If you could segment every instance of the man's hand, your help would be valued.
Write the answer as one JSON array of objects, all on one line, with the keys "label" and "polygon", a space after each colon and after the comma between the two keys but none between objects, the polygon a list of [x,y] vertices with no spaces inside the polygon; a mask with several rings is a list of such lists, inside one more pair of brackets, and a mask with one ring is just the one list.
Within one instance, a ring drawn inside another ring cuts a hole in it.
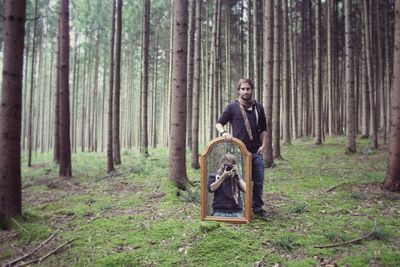
[{"label": "man's hand", "polygon": [[231,142],[232,140],[232,135],[228,133],[224,132],[226,133],[223,133],[222,138],[223,136],[226,142]]},{"label": "man's hand", "polygon": [[264,150],[265,150],[265,146],[263,145],[258,149],[257,154],[263,154]]}]

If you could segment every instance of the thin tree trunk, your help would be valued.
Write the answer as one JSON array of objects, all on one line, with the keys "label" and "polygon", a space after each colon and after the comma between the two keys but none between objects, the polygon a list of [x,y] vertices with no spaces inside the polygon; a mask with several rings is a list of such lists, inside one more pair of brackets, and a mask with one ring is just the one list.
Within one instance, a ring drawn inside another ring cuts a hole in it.
[{"label": "thin tree trunk", "polygon": [[149,26],[150,4],[150,0],[143,0],[142,5],[143,5],[142,24],[143,31],[142,34],[142,95],[141,99],[142,103],[141,113],[142,111],[141,120],[141,142],[140,151],[141,155],[145,156],[149,156],[148,149],[148,113],[147,115],[148,107],[148,69],[149,47]]},{"label": "thin tree trunk", "polygon": [[351,0],[345,0],[345,37],[346,47],[345,49],[346,71],[347,107],[347,120],[346,125],[347,143],[347,147],[346,149],[347,153],[355,153],[356,151],[355,114],[354,78],[353,73],[353,53],[352,30],[351,16],[352,12],[352,5]]},{"label": "thin tree trunk", "polygon": [[187,0],[174,0],[174,16],[173,16],[175,24],[174,30],[173,61],[174,65],[173,70],[173,80],[172,93],[173,95],[171,105],[171,128],[169,156],[169,176],[179,189],[185,189],[187,180],[186,167],[185,150],[186,146],[185,142],[186,130],[186,112],[187,72],[186,68],[187,58],[187,45],[188,11],[188,4]]},{"label": "thin tree trunk", "polygon": [[[26,11],[26,0],[20,0],[18,1],[5,1],[4,12],[4,44],[2,78],[2,84],[0,112],[0,145],[1,149],[0,156],[0,221],[7,220],[13,216],[20,215],[22,211],[21,174],[21,129],[22,97],[23,67],[25,21]],[[7,226],[1,227],[6,228]]]},{"label": "thin tree trunk", "polygon": [[122,6],[123,0],[117,0],[116,25],[115,61],[115,85],[114,104],[113,109],[114,107],[113,115],[114,119],[113,126],[113,142],[114,140],[113,149],[113,157],[115,165],[121,164],[120,145],[120,99],[121,77],[121,45],[122,23]]},{"label": "thin tree trunk", "polygon": [[321,94],[322,96],[321,72],[321,41],[320,18],[321,14],[320,10],[321,8],[321,4],[320,0],[316,0],[315,6],[316,8],[315,19],[316,31],[315,52],[316,50],[315,65],[315,116],[316,128],[315,126],[316,144],[318,145],[322,144],[322,99]]},{"label": "thin tree trunk", "polygon": [[193,78],[194,58],[193,54],[194,46],[194,34],[195,16],[195,12],[196,4],[195,0],[189,0],[189,21],[188,44],[188,49],[187,72],[187,128],[187,135],[186,137],[187,145],[191,150],[192,142],[192,123],[193,91]]},{"label": "thin tree trunk", "polygon": [[192,146],[191,144],[192,152],[192,167],[195,169],[199,169],[200,167],[198,156],[199,152],[199,109],[200,97],[201,65],[201,25],[202,19],[201,15],[202,5],[202,0],[196,0],[195,23],[194,49],[194,72],[193,95],[193,102],[192,125]]},{"label": "thin tree trunk", "polygon": [[109,89],[108,112],[108,129],[107,156],[107,172],[110,173],[115,171],[114,167],[113,152],[113,96],[114,74],[114,52],[115,30],[115,26],[116,0],[113,0],[112,7],[111,31],[110,46],[110,65],[109,78],[110,76],[109,83]]},{"label": "thin tree trunk", "polygon": [[383,182],[383,187],[390,191],[400,191],[400,77],[398,76],[400,72],[400,4],[400,0],[396,0],[395,5],[395,23],[394,44],[393,67],[393,85],[391,95],[391,127],[390,138],[389,157],[387,170],[385,178]]},{"label": "thin tree trunk", "polygon": [[68,178],[72,177],[71,166],[70,120],[69,86],[69,15],[69,0],[61,0],[60,5],[60,54],[60,70],[59,68],[60,76],[60,127],[60,162],[59,175],[64,178]]},{"label": "thin tree trunk", "polygon": [[272,120],[273,86],[273,77],[271,74],[273,71],[273,38],[274,34],[273,29],[274,18],[273,7],[273,1],[267,1],[264,6],[263,31],[264,40],[263,45],[264,50],[263,63],[263,87],[265,91],[264,96],[264,105],[266,109],[267,130],[265,136],[266,140],[263,142],[267,145],[263,156],[265,160],[267,169],[268,168],[272,167],[273,163],[272,133]]},{"label": "thin tree trunk", "polygon": [[283,60],[282,64],[283,72],[283,105],[284,111],[283,138],[285,144],[291,144],[290,129],[290,76],[289,61],[288,42],[289,44],[288,37],[288,0],[284,0],[283,5],[283,26],[282,24],[283,30],[283,48],[282,46],[283,51],[282,60]]},{"label": "thin tree trunk", "polygon": [[274,1],[274,38],[273,59],[274,57],[273,74],[274,79],[273,86],[273,112],[272,116],[273,130],[272,134],[273,136],[273,158],[281,158],[280,145],[280,103],[281,99],[280,94],[280,33],[281,25],[280,27],[281,5],[281,1]]}]

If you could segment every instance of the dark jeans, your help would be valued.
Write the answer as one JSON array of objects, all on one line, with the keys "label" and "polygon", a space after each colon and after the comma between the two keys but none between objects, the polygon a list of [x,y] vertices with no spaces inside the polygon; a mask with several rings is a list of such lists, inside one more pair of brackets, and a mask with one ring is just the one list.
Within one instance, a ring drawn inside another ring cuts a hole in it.
[{"label": "dark jeans", "polygon": [[257,212],[257,211],[261,210],[262,207],[264,203],[262,198],[263,194],[264,172],[265,168],[263,156],[260,154],[253,154],[252,157],[252,172],[253,188],[252,205],[253,211]]}]

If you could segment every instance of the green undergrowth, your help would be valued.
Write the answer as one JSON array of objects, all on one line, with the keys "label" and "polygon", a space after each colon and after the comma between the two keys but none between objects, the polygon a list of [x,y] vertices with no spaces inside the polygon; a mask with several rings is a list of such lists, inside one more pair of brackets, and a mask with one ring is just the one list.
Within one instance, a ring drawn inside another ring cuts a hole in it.
[{"label": "green undergrowth", "polygon": [[[168,150],[164,148],[150,149],[150,157],[143,157],[135,150],[123,150],[122,155],[123,164],[116,166],[116,171],[108,176],[106,172],[106,153],[79,152],[72,156],[73,179],[67,180],[58,178],[58,167],[52,160],[52,154],[34,154],[33,166],[28,169],[26,155],[22,159],[23,191],[23,215],[11,220],[11,230],[0,232],[0,266],[31,251],[59,229],[55,237],[29,259],[42,256],[67,241],[73,240],[71,244],[39,264],[43,266],[250,266],[262,260],[265,266],[400,266],[400,230],[400,195],[382,191],[380,185],[385,175],[387,158],[387,148],[371,149],[370,140],[359,140],[357,144],[358,152],[352,155],[345,153],[345,138],[335,137],[318,146],[311,139],[295,140],[292,145],[282,146],[282,158],[275,161],[273,168],[266,171],[264,199],[266,208],[271,218],[267,221],[256,219],[250,224],[240,225],[200,220],[200,171],[191,168],[189,152],[186,165],[189,182],[186,191],[178,190],[168,178]],[[330,248],[315,248],[322,245],[335,245]]]}]

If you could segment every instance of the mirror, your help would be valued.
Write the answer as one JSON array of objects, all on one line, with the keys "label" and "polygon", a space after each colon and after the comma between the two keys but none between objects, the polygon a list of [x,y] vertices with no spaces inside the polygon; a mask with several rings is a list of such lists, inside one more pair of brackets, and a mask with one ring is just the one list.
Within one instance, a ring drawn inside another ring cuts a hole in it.
[{"label": "mirror", "polygon": [[[201,172],[201,220],[222,221],[236,223],[249,223],[251,220],[251,196],[252,192],[251,171],[251,154],[246,148],[244,143],[240,140],[234,137],[230,143],[225,142],[224,137],[219,137],[214,139],[208,143],[204,151],[200,156]],[[221,179],[224,172],[229,172],[230,174]],[[220,178],[222,181],[217,182]]]}]

